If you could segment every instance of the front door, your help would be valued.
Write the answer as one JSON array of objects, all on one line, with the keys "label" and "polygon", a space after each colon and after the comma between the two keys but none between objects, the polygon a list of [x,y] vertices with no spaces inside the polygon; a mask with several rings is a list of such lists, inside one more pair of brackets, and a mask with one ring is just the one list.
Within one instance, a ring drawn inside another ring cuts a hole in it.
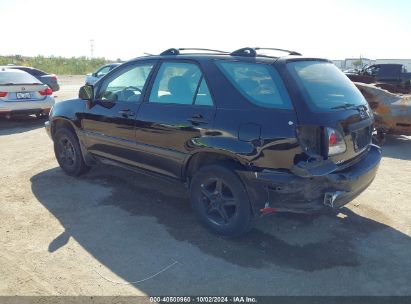
[{"label": "front door", "polygon": [[134,165],[136,156],[135,145],[135,119],[140,106],[145,86],[155,62],[154,61],[141,63],[133,63],[115,70],[100,81],[96,88],[95,98],[82,117],[82,125],[85,135],[85,143],[89,151],[96,155]]}]

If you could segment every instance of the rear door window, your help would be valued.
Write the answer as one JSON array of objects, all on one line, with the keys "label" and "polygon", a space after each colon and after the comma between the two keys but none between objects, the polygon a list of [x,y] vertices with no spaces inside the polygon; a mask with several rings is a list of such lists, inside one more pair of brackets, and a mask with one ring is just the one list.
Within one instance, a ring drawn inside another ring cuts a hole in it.
[{"label": "rear door window", "polygon": [[264,64],[237,62],[219,61],[217,64],[224,74],[243,96],[247,98],[252,103],[258,106],[269,108],[281,109],[292,110],[292,104],[281,78],[276,70],[271,66]]},{"label": "rear door window", "polygon": [[153,85],[149,99],[149,102],[156,103],[167,103],[191,105],[213,105],[211,95],[203,74],[199,67],[195,63],[175,62],[163,62],[159,70]]}]

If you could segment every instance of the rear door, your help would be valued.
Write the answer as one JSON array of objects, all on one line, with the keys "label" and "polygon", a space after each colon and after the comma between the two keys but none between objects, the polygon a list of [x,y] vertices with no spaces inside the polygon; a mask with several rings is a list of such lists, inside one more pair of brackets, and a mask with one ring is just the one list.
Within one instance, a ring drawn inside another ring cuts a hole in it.
[{"label": "rear door", "polygon": [[136,141],[138,148],[141,152],[140,165],[144,168],[176,178],[180,178],[182,165],[188,153],[194,147],[194,142],[212,127],[215,108],[208,86],[207,81],[199,65],[192,61],[173,61],[163,61],[152,84],[151,92],[147,96],[138,113],[136,127]]},{"label": "rear door", "polygon": [[85,134],[85,140],[88,150],[96,155],[112,159],[134,165],[137,157],[136,153],[135,138],[135,119],[140,106],[145,87],[156,61],[141,62],[128,64],[108,75],[101,81],[95,90],[95,98],[88,108],[82,115],[82,127]]}]

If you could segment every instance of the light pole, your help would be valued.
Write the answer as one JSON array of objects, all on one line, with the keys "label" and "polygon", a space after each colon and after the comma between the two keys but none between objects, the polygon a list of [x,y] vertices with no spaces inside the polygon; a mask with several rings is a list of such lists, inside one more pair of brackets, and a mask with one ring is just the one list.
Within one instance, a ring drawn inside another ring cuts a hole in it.
[{"label": "light pole", "polygon": [[94,39],[90,39],[90,48],[91,60],[94,56]]}]

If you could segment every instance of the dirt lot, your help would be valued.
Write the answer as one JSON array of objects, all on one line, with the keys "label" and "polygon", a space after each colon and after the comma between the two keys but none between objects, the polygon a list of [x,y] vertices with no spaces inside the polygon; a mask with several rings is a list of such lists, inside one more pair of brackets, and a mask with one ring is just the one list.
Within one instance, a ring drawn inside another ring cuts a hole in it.
[{"label": "dirt lot", "polygon": [[[411,137],[390,137],[383,151],[384,156],[376,180],[362,195],[343,209],[339,215],[300,216],[294,215],[276,215],[266,218],[246,237],[236,240],[226,240],[210,234],[197,224],[183,189],[177,185],[110,167],[97,167],[81,178],[70,178],[60,170],[54,157],[52,144],[42,127],[43,121],[30,118],[10,121],[0,119],[0,295],[192,295],[196,294],[259,295],[411,295]],[[56,94],[59,100],[76,96],[84,77],[61,77],[62,90]]]}]

